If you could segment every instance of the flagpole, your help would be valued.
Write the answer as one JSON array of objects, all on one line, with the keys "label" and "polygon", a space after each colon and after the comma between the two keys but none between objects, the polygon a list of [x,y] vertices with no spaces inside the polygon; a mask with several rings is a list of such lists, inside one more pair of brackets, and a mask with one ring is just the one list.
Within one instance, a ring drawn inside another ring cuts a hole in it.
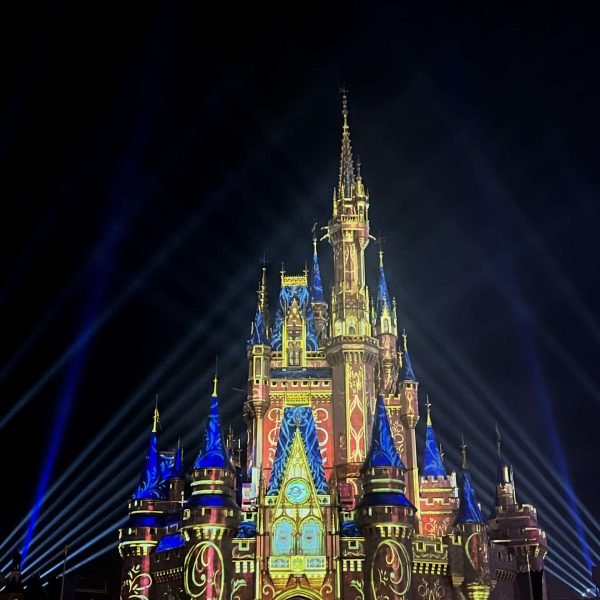
[{"label": "flagpole", "polygon": [[61,591],[60,596],[60,600],[64,600],[64,588],[65,582],[66,566],[67,556],[69,548],[69,546],[65,544],[64,549],[63,567],[62,574]]}]

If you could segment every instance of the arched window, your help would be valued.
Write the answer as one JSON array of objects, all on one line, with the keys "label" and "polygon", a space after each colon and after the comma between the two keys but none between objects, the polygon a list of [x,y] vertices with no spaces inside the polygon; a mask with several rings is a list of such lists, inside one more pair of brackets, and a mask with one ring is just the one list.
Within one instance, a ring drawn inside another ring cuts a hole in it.
[{"label": "arched window", "polygon": [[273,527],[272,544],[272,555],[289,555],[293,553],[294,543],[294,529],[293,522],[286,518],[280,518],[275,523]]},{"label": "arched window", "polygon": [[322,542],[323,536],[321,527],[318,521],[314,518],[309,517],[303,520],[300,527],[300,553],[306,555],[323,555]]}]

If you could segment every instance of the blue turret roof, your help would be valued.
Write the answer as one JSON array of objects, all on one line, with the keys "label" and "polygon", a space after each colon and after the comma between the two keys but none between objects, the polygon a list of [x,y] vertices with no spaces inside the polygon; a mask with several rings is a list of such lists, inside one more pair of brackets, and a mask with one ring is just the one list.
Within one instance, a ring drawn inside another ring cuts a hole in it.
[{"label": "blue turret roof", "polygon": [[166,498],[163,482],[161,475],[161,461],[158,449],[157,438],[157,433],[158,411],[155,410],[154,426],[151,433],[148,451],[146,457],[145,466],[141,476],[139,485],[133,495],[133,499],[162,499]]},{"label": "blue turret roof", "polygon": [[484,518],[478,504],[474,487],[468,469],[463,466],[462,473],[462,482],[459,494],[460,502],[458,514],[455,522],[456,524],[465,523],[484,523]]},{"label": "blue turret roof", "polygon": [[408,352],[407,345],[407,335],[405,330],[403,330],[403,345],[402,362],[402,366],[399,379],[401,381],[416,381],[416,380],[412,366],[412,363]]},{"label": "blue turret roof", "polygon": [[250,339],[248,341],[248,345],[269,344],[267,337],[263,313],[259,305],[256,311],[255,318],[252,324],[252,331]]},{"label": "blue turret roof", "polygon": [[380,262],[378,291],[376,304],[377,316],[378,321],[381,317],[385,308],[391,317],[392,311],[392,306],[389,295],[385,275],[383,263],[383,252],[380,252]]},{"label": "blue turret roof", "polygon": [[428,404],[427,425],[425,446],[424,461],[423,476],[446,477],[447,473],[445,469],[440,451],[432,425]]},{"label": "blue turret roof", "polygon": [[219,416],[216,386],[217,380],[215,376],[213,394],[211,400],[211,406],[205,433],[204,446],[200,451],[194,465],[194,469],[213,468],[227,468],[230,464],[230,459],[225,442]]},{"label": "blue turret roof", "polygon": [[181,445],[179,440],[175,453],[172,467],[169,474],[169,477],[174,478],[184,478],[185,474],[183,466],[183,449]]},{"label": "blue turret roof", "polygon": [[313,266],[310,281],[310,293],[312,302],[316,302],[325,303],[323,289],[321,279],[317,250],[316,239],[312,240],[314,245],[313,258]]},{"label": "blue turret roof", "polygon": [[316,490],[318,494],[328,494],[329,492],[322,460],[312,409],[307,406],[289,406],[284,408],[277,446],[270,479],[267,490],[267,495],[275,495],[279,493],[290,453],[295,432],[297,427],[301,437]]},{"label": "blue turret roof", "polygon": [[181,533],[177,532],[169,535],[164,536],[159,542],[156,548],[156,552],[166,551],[179,548],[185,546],[185,539]]},{"label": "blue turret roof", "polygon": [[379,395],[377,399],[370,448],[364,464],[365,467],[390,467],[405,468],[395,447],[383,396]]}]

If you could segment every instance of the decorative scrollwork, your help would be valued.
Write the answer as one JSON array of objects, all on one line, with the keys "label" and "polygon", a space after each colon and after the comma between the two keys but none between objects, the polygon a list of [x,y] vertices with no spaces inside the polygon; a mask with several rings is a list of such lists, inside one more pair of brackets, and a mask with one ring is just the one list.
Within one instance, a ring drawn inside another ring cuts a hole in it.
[{"label": "decorative scrollwork", "polygon": [[401,455],[404,451],[404,428],[402,424],[397,417],[390,420],[390,425],[392,436],[394,440],[394,444]]},{"label": "decorative scrollwork", "polygon": [[479,582],[485,582],[488,576],[488,548],[485,540],[480,532],[473,532],[467,538],[464,547],[466,556],[471,566],[477,577]]},{"label": "decorative scrollwork", "polygon": [[354,599],[355,600],[365,600],[364,585],[364,581],[361,579],[355,579],[350,582],[350,587],[352,587],[356,589],[357,590],[357,594]]},{"label": "decorative scrollwork", "polygon": [[417,588],[418,595],[425,600],[442,600],[445,595],[445,590],[438,579],[435,579],[430,586],[430,580],[423,578],[422,582]]},{"label": "decorative scrollwork", "polygon": [[202,541],[193,547],[185,557],[184,566],[184,584],[186,593],[193,598],[200,598],[208,600],[222,600],[224,589],[224,562],[220,548],[211,541]]},{"label": "decorative scrollwork", "polygon": [[389,600],[403,598],[410,588],[411,576],[410,558],[404,546],[394,540],[383,540],[379,545],[374,553],[371,571],[371,583],[372,597],[381,600]]},{"label": "decorative scrollwork", "polygon": [[241,596],[236,592],[241,588],[246,586],[247,584],[246,580],[242,578],[238,578],[233,580],[231,587],[231,592],[230,596],[231,600],[241,600]]},{"label": "decorative scrollwork", "polygon": [[426,535],[437,536],[441,537],[445,535],[448,531],[449,525],[449,516],[446,516],[438,520],[439,519],[432,517],[425,521],[425,518],[423,518],[424,524],[424,531]]},{"label": "decorative scrollwork", "polygon": [[269,581],[263,583],[262,590],[262,597],[265,598],[272,598],[275,594],[275,589],[271,582],[267,582]]},{"label": "decorative scrollwork", "polygon": [[152,586],[153,580],[150,574],[146,572],[141,572],[141,564],[135,564],[128,572],[127,579],[123,580],[122,587],[121,598],[124,600],[148,600],[149,589]]},{"label": "decorative scrollwork", "polygon": [[329,439],[329,430],[327,425],[323,426],[329,421],[329,413],[327,409],[322,407],[316,407],[313,411],[319,445],[321,451],[323,463],[324,465],[328,465],[327,446]]}]

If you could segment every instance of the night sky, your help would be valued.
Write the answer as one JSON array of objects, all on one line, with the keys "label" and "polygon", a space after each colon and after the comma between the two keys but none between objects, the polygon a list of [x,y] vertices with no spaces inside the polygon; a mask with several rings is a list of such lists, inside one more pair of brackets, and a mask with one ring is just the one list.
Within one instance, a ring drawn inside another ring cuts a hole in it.
[{"label": "night sky", "polygon": [[[288,273],[300,273],[310,256],[312,223],[324,226],[331,212],[331,191],[337,180],[341,124],[339,87],[348,86],[352,142],[370,193],[372,234],[383,237],[388,288],[397,298],[400,325],[405,326],[423,403],[430,394],[434,423],[449,466],[457,469],[460,437],[464,432],[480,502],[490,512],[495,464],[495,421],[502,431],[505,453],[514,466],[519,500],[535,503],[556,563],[581,581],[600,553],[598,455],[600,322],[598,281],[600,42],[592,15],[490,10],[456,13],[349,4],[297,9],[293,19],[231,5],[210,13],[170,3],[80,11],[55,3],[2,18],[3,90],[0,107],[0,175],[3,225],[0,246],[0,454],[4,457],[0,543],[21,524],[0,555],[22,544],[29,526],[26,516],[43,489],[53,491],[40,508],[27,558],[52,550],[32,571],[54,569],[67,542],[84,557],[116,552],[116,531],[140,472],[157,392],[162,416],[161,444],[168,448],[181,435],[189,467],[198,450],[218,355],[223,419],[240,433],[246,374],[245,353],[263,253],[268,261],[271,306],[275,303],[282,260]],[[325,241],[319,248],[326,291],[331,283],[331,252]],[[367,250],[371,289],[376,287],[377,255],[374,245]],[[73,534],[73,528],[90,514],[94,518]]]}]

